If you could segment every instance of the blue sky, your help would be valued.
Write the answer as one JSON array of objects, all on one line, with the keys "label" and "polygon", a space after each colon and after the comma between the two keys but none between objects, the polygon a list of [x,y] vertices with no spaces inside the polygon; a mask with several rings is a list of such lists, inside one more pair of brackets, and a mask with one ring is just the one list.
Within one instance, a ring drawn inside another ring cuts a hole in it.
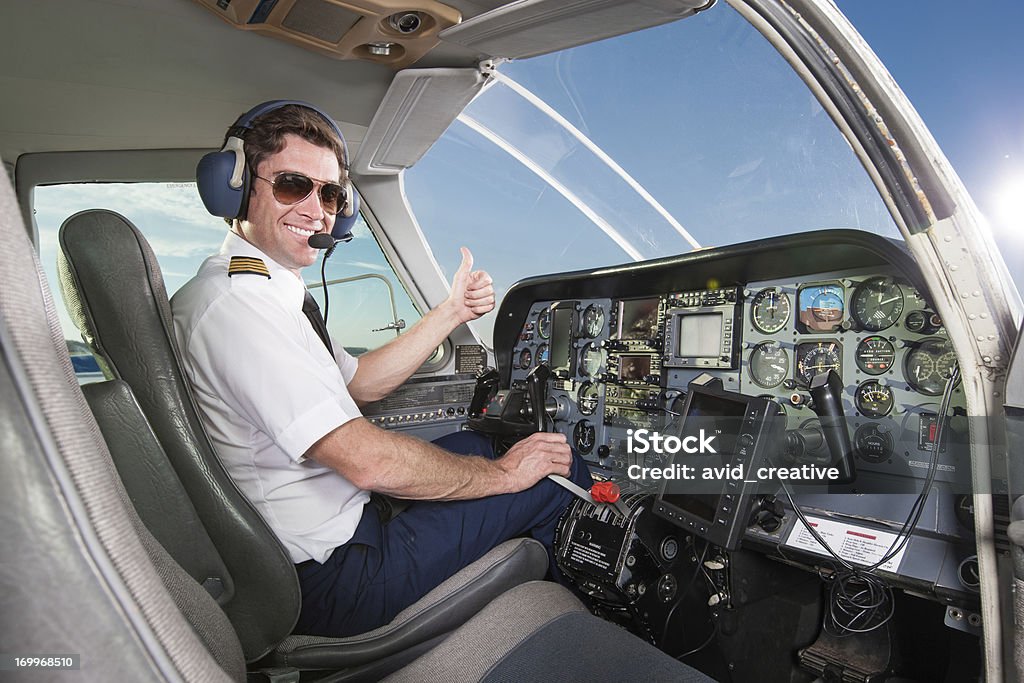
[{"label": "blue sky", "polygon": [[837,0],[837,4],[880,57],[918,111],[978,205],[991,222],[994,235],[1019,289],[1024,287],[1024,180],[1024,3],[1020,0],[979,0],[975,2],[954,2],[950,0]]},{"label": "blue sky", "polygon": [[[612,156],[706,246],[820,228],[851,227],[894,236],[895,229],[862,170],[827,116],[776,52],[723,2],[710,11],[677,23],[556,54],[503,65],[500,70],[544,99]],[[1012,274],[1023,272],[1024,238],[1018,235],[1024,199],[1024,105],[1020,75],[1024,2],[1001,0],[971,4],[918,0],[841,0],[841,6],[902,85],[989,220]],[[441,266],[450,274],[458,264],[456,244],[467,244],[477,252],[479,266],[490,269],[500,290],[523,276],[629,261],[629,257],[568,203],[498,149],[457,123],[407,176],[407,194]],[[496,86],[467,110],[568,185],[589,205],[620,230],[645,258],[689,250],[649,209],[609,178],[609,173],[529,107]],[[493,242],[484,225],[515,237],[502,246],[502,258],[492,260]],[[488,171],[467,170],[467,161]]]}]

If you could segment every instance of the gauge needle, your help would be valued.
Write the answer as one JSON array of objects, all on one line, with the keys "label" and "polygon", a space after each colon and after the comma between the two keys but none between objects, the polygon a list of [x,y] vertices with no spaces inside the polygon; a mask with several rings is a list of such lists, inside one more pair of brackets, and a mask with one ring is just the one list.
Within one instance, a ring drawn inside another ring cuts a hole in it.
[{"label": "gauge needle", "polygon": [[898,300],[900,298],[898,297],[894,297],[884,300],[880,300],[877,305],[884,305]]},{"label": "gauge needle", "polygon": [[779,365],[774,364],[769,366],[775,370],[780,372],[784,372],[785,370],[786,369]]}]

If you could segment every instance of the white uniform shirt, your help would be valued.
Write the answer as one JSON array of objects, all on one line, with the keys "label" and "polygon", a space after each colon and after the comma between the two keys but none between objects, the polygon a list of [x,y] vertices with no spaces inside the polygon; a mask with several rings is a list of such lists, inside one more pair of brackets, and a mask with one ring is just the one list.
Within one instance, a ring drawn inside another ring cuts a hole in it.
[{"label": "white uniform shirt", "polygon": [[[218,254],[205,260],[198,272],[172,299],[174,329],[206,428],[228,473],[277,535],[295,563],[312,559],[322,563],[334,548],[347,542],[353,535],[369,496],[335,471],[303,457],[315,442],[342,424],[361,415],[345,385],[356,373],[357,361],[336,342],[333,359],[301,310],[306,286],[297,277],[237,235],[229,232]],[[267,266],[270,276],[246,273],[227,274],[232,256],[259,258]]]}]

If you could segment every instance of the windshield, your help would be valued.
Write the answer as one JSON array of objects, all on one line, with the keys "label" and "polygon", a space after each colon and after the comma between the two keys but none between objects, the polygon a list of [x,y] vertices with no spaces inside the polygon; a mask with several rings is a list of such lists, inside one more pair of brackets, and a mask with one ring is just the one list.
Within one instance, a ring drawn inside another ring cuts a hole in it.
[{"label": "windshield", "polygon": [[[899,238],[897,228],[859,161],[822,107],[777,51],[728,5],[722,4],[687,20],[541,57],[499,65],[498,75],[404,179],[407,198],[437,259],[449,278],[459,264],[458,245],[470,246],[480,267],[492,273],[499,297],[517,280],[529,276],[648,259],[776,235],[820,229],[853,228]],[[477,330],[490,342],[493,316],[487,316]]]}]

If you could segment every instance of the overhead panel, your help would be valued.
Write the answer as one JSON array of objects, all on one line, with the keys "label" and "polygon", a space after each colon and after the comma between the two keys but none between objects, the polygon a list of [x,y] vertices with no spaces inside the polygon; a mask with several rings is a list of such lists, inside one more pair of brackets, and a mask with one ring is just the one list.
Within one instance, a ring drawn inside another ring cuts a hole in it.
[{"label": "overhead panel", "polygon": [[491,57],[524,58],[540,55],[667,23],[688,17],[715,4],[713,0],[520,0],[479,15],[460,24],[441,31],[441,40],[476,50]]},{"label": "overhead panel", "polygon": [[338,59],[359,59],[380,63],[399,69],[414,63],[439,43],[439,32],[461,22],[461,14],[457,9],[433,0],[194,0],[236,28],[278,38]]}]

